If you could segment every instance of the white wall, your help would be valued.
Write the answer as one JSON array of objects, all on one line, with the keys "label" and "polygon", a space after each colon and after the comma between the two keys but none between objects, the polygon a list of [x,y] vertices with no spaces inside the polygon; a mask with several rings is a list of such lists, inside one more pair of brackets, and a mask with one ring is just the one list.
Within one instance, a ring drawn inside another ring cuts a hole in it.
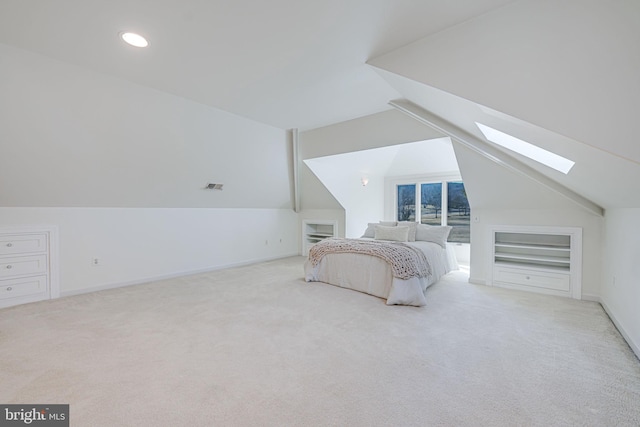
[{"label": "white wall", "polygon": [[605,236],[603,248],[604,271],[602,280],[601,301],[610,316],[636,353],[640,358],[640,262],[640,209],[616,209],[608,210],[605,216]]},{"label": "white wall", "polygon": [[[43,56],[0,45],[0,225],[58,225],[60,233],[60,287],[63,295],[297,254],[299,241],[298,219],[291,205],[291,154],[285,131],[258,123],[177,97],[49,59]],[[207,182],[224,183],[223,191],[203,190]],[[93,267],[90,261],[94,257],[100,258],[101,266]]]},{"label": "white wall", "polygon": [[[359,237],[363,234],[368,222],[374,222],[383,218],[384,194],[384,178],[376,169],[375,164],[371,167],[361,168],[358,158],[361,152],[355,152],[304,160],[306,164],[336,199],[345,210],[345,227],[343,231],[344,236],[350,238]],[[369,180],[366,186],[362,185],[363,176]],[[362,155],[367,158],[367,154]]]},{"label": "white wall", "polygon": [[[300,185],[302,216],[309,219],[333,219],[346,222],[338,227],[340,235],[344,236],[346,226],[350,237],[359,236],[364,232],[367,222],[381,219],[383,214],[383,199],[384,195],[383,184],[374,174],[370,174],[370,183],[364,190],[360,183],[359,169],[349,180],[352,193],[358,196],[346,217],[344,213],[345,208],[326,188],[303,161],[304,160],[339,154],[349,153],[411,142],[422,141],[443,136],[395,110],[390,110],[384,112],[300,133]],[[336,218],[312,218],[310,211],[334,212]],[[374,200],[368,197],[375,192]]]},{"label": "white wall", "polygon": [[[286,131],[255,122],[181,98],[49,59],[39,55],[0,45],[0,142],[3,154],[0,160],[0,206],[157,207],[245,207],[278,208],[291,207]],[[224,183],[224,190],[216,192],[202,189],[209,182]]]},{"label": "white wall", "polygon": [[[394,175],[421,174],[427,171],[433,174],[455,171],[459,175],[455,155],[448,137],[395,145],[307,159],[303,161],[345,210],[346,220],[345,237],[360,237],[369,223],[384,219],[393,219],[393,198],[386,194],[385,183],[389,177]],[[368,179],[367,186],[362,185],[362,178]],[[389,208],[391,213],[385,212]]]},{"label": "white wall", "polygon": [[[291,209],[247,209],[167,208],[0,208],[0,222],[1,226],[54,225],[59,226],[60,282],[61,294],[66,295],[185,274],[294,255],[298,253],[297,215]],[[100,266],[93,266],[91,261],[96,256],[100,261]]]}]

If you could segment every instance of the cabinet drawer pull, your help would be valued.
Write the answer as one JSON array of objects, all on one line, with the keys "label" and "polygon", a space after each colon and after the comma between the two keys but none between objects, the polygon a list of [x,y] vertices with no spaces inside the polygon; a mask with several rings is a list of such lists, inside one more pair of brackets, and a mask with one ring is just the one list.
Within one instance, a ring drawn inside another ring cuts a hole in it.
[{"label": "cabinet drawer pull", "polygon": [[7,287],[6,289],[7,291],[11,291],[12,289],[12,287]]},{"label": "cabinet drawer pull", "polygon": [[6,269],[11,269],[12,267],[12,265],[8,265],[7,264]]},{"label": "cabinet drawer pull", "polygon": [[13,246],[12,243],[7,243],[6,246],[8,247],[12,247]]}]

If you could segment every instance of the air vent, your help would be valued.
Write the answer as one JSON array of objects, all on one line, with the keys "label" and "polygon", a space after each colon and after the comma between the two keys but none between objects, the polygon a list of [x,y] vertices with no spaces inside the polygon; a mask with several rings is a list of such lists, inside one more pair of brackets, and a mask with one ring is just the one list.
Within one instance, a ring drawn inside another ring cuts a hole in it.
[{"label": "air vent", "polygon": [[208,183],[206,187],[205,187],[206,189],[221,190],[223,189],[223,184]]}]

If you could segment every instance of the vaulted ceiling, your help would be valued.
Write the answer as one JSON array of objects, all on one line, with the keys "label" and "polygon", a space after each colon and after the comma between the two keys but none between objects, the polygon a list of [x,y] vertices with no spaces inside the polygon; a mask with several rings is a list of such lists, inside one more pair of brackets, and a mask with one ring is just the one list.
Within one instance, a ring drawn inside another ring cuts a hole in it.
[{"label": "vaulted ceiling", "polygon": [[[374,0],[322,1],[276,0],[268,2],[241,0],[112,0],[3,0],[0,4],[0,43],[167,92],[283,129],[313,129],[390,109],[389,100],[405,98],[479,138],[483,138],[474,124],[479,121],[576,161],[574,169],[566,177],[514,154],[515,159],[602,207],[640,207],[640,145],[635,124],[640,104],[640,2],[625,0],[569,0],[561,2],[529,0]],[[462,175],[482,189],[513,180],[511,176],[460,148],[456,149]],[[514,187],[513,197],[496,199],[497,191],[476,199],[479,204],[540,205],[558,206],[558,201],[543,187],[526,184]],[[118,37],[122,31],[138,31],[151,41],[145,50],[126,46]],[[540,196],[523,198],[519,188]]]},{"label": "vaulted ceiling", "polygon": [[[99,72],[125,79],[284,129],[297,128],[304,130],[343,121],[388,109],[387,101],[399,95],[366,65],[367,60],[507,4],[513,0],[326,0],[322,1],[278,0],[266,1],[232,0],[1,0],[0,5],[0,43],[35,52]],[[124,31],[138,32],[150,40],[149,48],[141,49],[127,46],[118,37]]]},{"label": "vaulted ceiling", "polygon": [[[368,61],[405,98],[479,139],[485,140],[475,123],[480,122],[575,161],[575,166],[566,176],[512,152],[511,156],[528,167],[603,208],[640,207],[640,148],[636,124],[640,101],[640,3],[622,0],[545,2],[523,0]],[[478,189],[469,188],[471,194],[483,194],[471,202],[496,208],[555,207],[563,206],[544,185],[529,189],[531,185],[470,153],[456,150],[464,179]],[[497,185],[501,191],[486,190]]]}]

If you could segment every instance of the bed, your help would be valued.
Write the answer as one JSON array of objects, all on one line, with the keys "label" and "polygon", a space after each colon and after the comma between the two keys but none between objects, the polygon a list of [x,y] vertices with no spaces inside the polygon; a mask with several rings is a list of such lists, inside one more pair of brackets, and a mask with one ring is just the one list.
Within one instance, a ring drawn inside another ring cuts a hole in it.
[{"label": "bed", "polygon": [[[385,299],[388,305],[403,305],[422,306],[426,304],[425,292],[428,287],[435,283],[444,275],[458,267],[453,248],[446,240],[451,227],[426,226],[421,224],[404,226],[402,222],[383,225],[378,223],[370,224],[361,239],[330,239],[312,247],[308,258],[305,263],[305,281],[310,282],[322,282],[365,293]],[[368,251],[350,251],[342,250],[335,253],[323,249],[322,245],[358,244],[356,241],[371,242],[377,245],[408,246],[414,252],[418,251],[423,254],[429,269],[419,274],[399,274],[392,264],[392,260],[384,259],[380,256],[363,253]]]}]

